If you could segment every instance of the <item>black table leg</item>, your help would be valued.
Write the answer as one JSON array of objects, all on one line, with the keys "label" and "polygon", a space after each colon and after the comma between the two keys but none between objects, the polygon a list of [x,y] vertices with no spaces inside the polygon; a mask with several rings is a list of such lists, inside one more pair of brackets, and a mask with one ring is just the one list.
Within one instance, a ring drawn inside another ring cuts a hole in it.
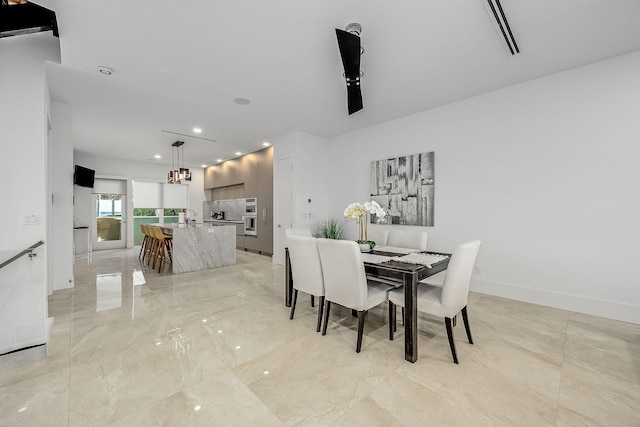
[{"label": "black table leg", "polygon": [[404,280],[405,312],[405,320],[404,324],[405,332],[405,360],[413,363],[417,361],[418,357],[417,328],[417,275],[413,273],[404,273]]},{"label": "black table leg", "polygon": [[293,283],[291,271],[291,266],[289,253],[288,248],[285,248],[285,307],[291,307],[293,287]]}]

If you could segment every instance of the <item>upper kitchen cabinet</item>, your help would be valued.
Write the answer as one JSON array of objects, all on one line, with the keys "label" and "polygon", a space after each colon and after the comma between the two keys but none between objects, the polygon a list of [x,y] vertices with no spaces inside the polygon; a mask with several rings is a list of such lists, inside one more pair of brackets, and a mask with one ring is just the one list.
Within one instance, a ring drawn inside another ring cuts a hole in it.
[{"label": "upper kitchen cabinet", "polygon": [[272,179],[273,171],[273,147],[269,147],[254,153],[257,157],[257,164],[258,168],[257,172],[258,176],[256,177],[260,180],[267,179]]},{"label": "upper kitchen cabinet", "polygon": [[241,171],[241,158],[237,158],[226,161],[222,165],[221,186],[226,186],[240,184],[244,181]]},{"label": "upper kitchen cabinet", "polygon": [[214,189],[245,184],[245,197],[258,197],[259,187],[258,182],[266,180],[272,181],[273,167],[273,147],[269,147],[259,151],[226,161],[220,164],[211,166],[205,169],[204,180],[204,189]]},{"label": "upper kitchen cabinet", "polygon": [[239,162],[240,170],[244,182],[256,180],[258,176],[258,153],[250,153],[243,156],[239,158]]},{"label": "upper kitchen cabinet", "polygon": [[216,181],[220,181],[218,177],[220,170],[220,166],[216,165],[207,167],[204,171],[204,189],[213,189],[216,185]]}]

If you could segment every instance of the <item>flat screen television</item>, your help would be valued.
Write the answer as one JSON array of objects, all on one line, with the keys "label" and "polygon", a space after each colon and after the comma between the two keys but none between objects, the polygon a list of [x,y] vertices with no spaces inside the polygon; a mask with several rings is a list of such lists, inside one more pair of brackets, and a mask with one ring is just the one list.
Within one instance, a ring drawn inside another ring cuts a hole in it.
[{"label": "flat screen television", "polygon": [[93,188],[94,186],[95,171],[75,164],[74,179],[74,184],[80,186],[84,187]]}]

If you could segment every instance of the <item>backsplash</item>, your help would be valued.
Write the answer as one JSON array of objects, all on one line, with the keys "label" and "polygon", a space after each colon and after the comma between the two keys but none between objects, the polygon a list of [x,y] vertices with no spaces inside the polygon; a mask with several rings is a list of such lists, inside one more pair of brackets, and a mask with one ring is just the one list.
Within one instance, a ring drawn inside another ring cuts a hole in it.
[{"label": "backsplash", "polygon": [[225,213],[225,220],[241,220],[245,212],[245,198],[241,199],[235,199],[211,201],[207,201],[203,202],[203,211],[204,219],[208,219],[211,218],[211,213],[222,211]]}]

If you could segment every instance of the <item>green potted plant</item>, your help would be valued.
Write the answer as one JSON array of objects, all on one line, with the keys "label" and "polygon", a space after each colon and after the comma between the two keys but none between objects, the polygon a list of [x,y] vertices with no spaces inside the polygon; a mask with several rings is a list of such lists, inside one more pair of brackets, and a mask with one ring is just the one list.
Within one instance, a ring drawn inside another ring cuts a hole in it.
[{"label": "green potted plant", "polygon": [[328,218],[319,224],[317,229],[317,233],[320,237],[332,239],[341,239],[344,234],[344,226],[338,222],[335,218]]}]

